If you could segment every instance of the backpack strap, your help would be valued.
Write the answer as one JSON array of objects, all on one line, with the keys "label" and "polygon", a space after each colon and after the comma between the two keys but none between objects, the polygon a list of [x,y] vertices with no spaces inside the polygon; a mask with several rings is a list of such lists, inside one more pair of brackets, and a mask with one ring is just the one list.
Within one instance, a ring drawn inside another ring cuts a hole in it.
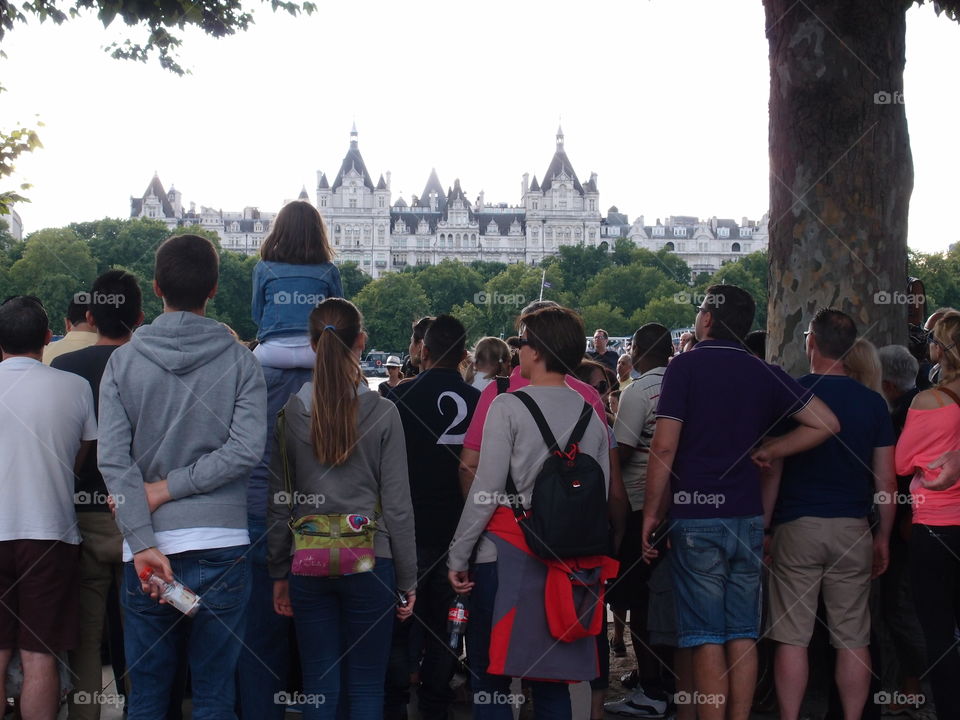
[{"label": "backpack strap", "polygon": [[276,423],[275,431],[278,441],[282,462],[282,466],[284,485],[290,509],[292,511],[294,507],[293,499],[292,482],[289,468],[289,464],[285,433],[285,410],[281,409],[278,413]]},{"label": "backpack strap", "polygon": [[542,412],[534,400],[526,393],[521,390],[513,393],[526,407],[532,416],[550,453],[560,453],[560,448]]},{"label": "backpack strap", "polygon": [[960,398],[954,391],[950,389],[945,386],[938,386],[936,389],[937,392],[941,392],[945,394],[955,403],[960,407]]}]

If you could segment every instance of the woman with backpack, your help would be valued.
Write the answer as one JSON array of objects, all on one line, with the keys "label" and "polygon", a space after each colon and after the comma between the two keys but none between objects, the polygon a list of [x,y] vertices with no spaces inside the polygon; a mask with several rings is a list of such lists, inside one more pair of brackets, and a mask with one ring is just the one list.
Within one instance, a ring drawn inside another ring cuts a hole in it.
[{"label": "woman with backpack", "polygon": [[[602,582],[617,565],[608,559],[608,520],[606,498],[609,482],[609,436],[593,409],[567,384],[564,376],[579,365],[583,352],[584,327],[579,317],[569,309],[550,306],[520,317],[520,369],[531,385],[515,392],[498,395],[491,405],[484,426],[479,464],[448,557],[449,578],[456,593],[471,594],[467,644],[474,694],[474,717],[478,720],[512,718],[512,707],[523,700],[508,693],[512,676],[530,678],[536,720],[566,720],[572,716],[567,683],[595,678],[597,667],[596,632],[603,615]],[[569,482],[575,506],[565,505],[552,490]],[[584,579],[581,590],[571,588],[570,575]],[[565,532],[555,533],[553,523],[568,524]],[[576,615],[585,616],[586,629],[576,622]],[[572,623],[567,612],[576,606]],[[475,565],[468,569],[475,551]],[[536,630],[548,626],[550,633]]]},{"label": "woman with backpack", "polygon": [[408,480],[404,433],[395,404],[368,389],[358,364],[366,339],[359,310],[349,301],[333,297],[322,302],[309,315],[311,345],[317,351],[313,379],[289,399],[278,418],[273,444],[268,515],[269,568],[274,582],[274,611],[294,619],[301,659],[306,720],[334,719],[344,701],[340,696],[341,663],[346,673],[346,703],[350,720],[381,720],[383,712],[384,682],[392,635],[394,608],[399,619],[409,618],[414,605],[417,568],[413,513]]}]

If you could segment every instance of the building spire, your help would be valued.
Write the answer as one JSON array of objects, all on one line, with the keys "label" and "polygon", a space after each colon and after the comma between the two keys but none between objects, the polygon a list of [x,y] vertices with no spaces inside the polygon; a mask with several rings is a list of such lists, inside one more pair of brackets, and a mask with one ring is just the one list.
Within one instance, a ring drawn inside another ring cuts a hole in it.
[{"label": "building spire", "polygon": [[557,149],[559,150],[563,148],[564,142],[564,136],[562,128],[563,127],[558,125],[557,136],[556,134]]},{"label": "building spire", "polygon": [[354,120],[352,127],[350,135],[351,145],[352,148],[356,148],[358,145],[358,134],[355,121]]}]

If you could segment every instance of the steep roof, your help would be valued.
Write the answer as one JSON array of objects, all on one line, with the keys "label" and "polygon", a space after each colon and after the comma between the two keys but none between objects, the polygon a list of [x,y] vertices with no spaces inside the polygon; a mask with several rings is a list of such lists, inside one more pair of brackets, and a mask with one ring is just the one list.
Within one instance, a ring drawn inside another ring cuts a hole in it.
[{"label": "steep roof", "polygon": [[541,189],[536,176],[534,174],[532,182],[528,190],[532,192],[540,191]]},{"label": "steep roof", "polygon": [[432,169],[429,178],[419,199],[414,205],[418,207],[430,207],[430,193],[436,193],[437,199],[437,210],[441,212],[445,210],[447,202],[447,195],[440,182],[435,169]]},{"label": "steep roof", "polygon": [[566,174],[572,180],[574,188],[580,195],[584,195],[584,189],[580,182],[566,153],[562,141],[562,135],[559,135],[556,151],[548,168],[544,175],[544,179],[541,189],[545,194],[551,188],[554,178],[562,173]]},{"label": "steep roof", "polygon": [[329,183],[325,174],[326,173],[322,173],[318,186],[318,189],[330,189]]},{"label": "steep roof", "polygon": [[509,235],[510,228],[515,220],[519,223],[521,231],[520,237],[524,237],[526,223],[525,214],[522,210],[516,213],[487,213],[481,212],[476,214],[476,218],[478,222],[481,236],[486,236],[488,224],[492,221],[497,225],[499,235],[504,236]]},{"label": "steep roof", "polygon": [[298,197],[299,200],[305,200],[309,201],[309,196],[306,190],[304,185]]},{"label": "steep roof", "polygon": [[[150,194],[157,196],[161,203],[162,211],[164,217],[173,218],[175,215],[173,208],[169,201],[168,197],[157,174],[155,174],[149,184],[142,197],[144,201]],[[138,210],[142,209],[142,202]]]},{"label": "steep roof", "polygon": [[386,190],[388,189],[386,183],[382,174],[381,173],[379,180],[379,181],[376,187],[376,190]]},{"label": "steep roof", "polygon": [[591,177],[589,181],[584,185],[585,192],[598,193],[596,182],[594,178],[595,177]]},{"label": "steep roof", "polygon": [[371,190],[374,190],[374,185],[370,176],[358,147],[356,131],[355,128],[351,135],[350,148],[345,156],[332,187],[334,191],[342,185],[344,176],[354,170],[362,177],[364,185]]}]

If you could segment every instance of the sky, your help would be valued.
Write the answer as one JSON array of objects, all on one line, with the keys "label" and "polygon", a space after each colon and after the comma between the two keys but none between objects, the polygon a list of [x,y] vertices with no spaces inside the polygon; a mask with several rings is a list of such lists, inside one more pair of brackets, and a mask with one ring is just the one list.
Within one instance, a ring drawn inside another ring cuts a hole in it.
[{"label": "sky", "polygon": [[[155,59],[145,64],[111,59],[101,48],[131,34],[120,22],[106,29],[91,15],[58,26],[34,20],[14,28],[2,42],[8,59],[0,60],[0,128],[40,121],[43,148],[19,160],[16,181],[32,182],[31,203],[17,206],[27,232],[105,217],[128,217],[130,195],[142,196],[155,171],[167,188],[174,183],[185,201],[228,211],[251,206],[274,211],[305,187],[314,201],[318,169],[333,179],[348,148],[351,125],[356,122],[360,149],[373,179],[392,171],[392,199],[420,194],[433,167],[446,188],[458,178],[471,200],[482,190],[487,202],[519,203],[523,173],[542,179],[553,153],[558,123],[563,126],[567,154],[582,182],[596,171],[601,203],[651,224],[672,215],[758,219],[768,209],[768,56],[762,0],[604,0],[587,4],[567,0],[467,3],[355,0],[319,3],[319,12],[308,18],[272,14],[266,5],[255,9],[256,24],[247,32],[219,41],[188,30],[179,59],[192,73],[182,78],[161,69]],[[951,140],[960,111],[960,25],[934,14],[929,4],[909,10],[905,96],[916,176],[911,206],[909,246],[928,252],[941,251],[960,239],[943,215],[955,202],[960,146]]]}]

